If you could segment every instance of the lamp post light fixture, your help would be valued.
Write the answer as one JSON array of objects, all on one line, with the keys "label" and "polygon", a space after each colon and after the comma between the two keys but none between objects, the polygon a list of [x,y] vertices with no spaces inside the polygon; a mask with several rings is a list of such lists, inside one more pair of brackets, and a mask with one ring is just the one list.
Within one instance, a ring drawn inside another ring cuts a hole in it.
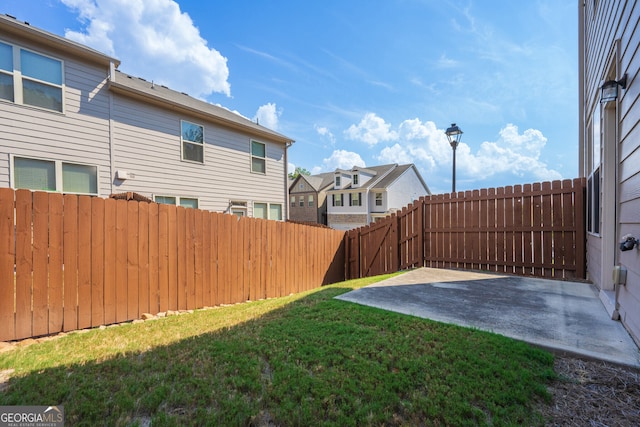
[{"label": "lamp post light fixture", "polygon": [[601,93],[600,102],[605,103],[611,101],[615,101],[618,97],[619,87],[624,90],[627,84],[627,73],[619,80],[609,80],[602,84],[601,89]]},{"label": "lamp post light fixture", "polygon": [[462,131],[455,123],[452,123],[450,127],[445,131],[449,142],[453,150],[453,165],[452,188],[452,192],[455,193],[456,189],[456,149],[461,139]]}]

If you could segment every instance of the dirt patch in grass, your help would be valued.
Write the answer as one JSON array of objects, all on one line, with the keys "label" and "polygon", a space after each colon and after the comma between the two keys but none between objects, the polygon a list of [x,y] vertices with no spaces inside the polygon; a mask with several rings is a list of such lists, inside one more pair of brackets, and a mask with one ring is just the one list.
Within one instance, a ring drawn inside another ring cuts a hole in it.
[{"label": "dirt patch in grass", "polygon": [[540,404],[538,409],[548,421],[546,425],[555,426],[604,426],[611,427],[636,426],[640,425],[640,370],[606,363],[601,361],[585,360],[564,356],[557,356],[554,363],[554,370],[559,377],[548,386],[548,390],[552,395],[552,402],[548,404]]}]

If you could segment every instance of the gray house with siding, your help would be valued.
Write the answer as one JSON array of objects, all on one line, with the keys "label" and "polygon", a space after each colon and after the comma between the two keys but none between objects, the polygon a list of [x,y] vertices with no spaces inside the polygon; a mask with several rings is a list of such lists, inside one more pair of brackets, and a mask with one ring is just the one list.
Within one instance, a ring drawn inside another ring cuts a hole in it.
[{"label": "gray house with siding", "polygon": [[640,30],[638,24],[640,5],[635,1],[599,0],[586,1],[578,0],[579,21],[580,87],[580,137],[579,154],[580,175],[587,178],[587,265],[588,277],[599,289],[601,299],[613,318],[621,321],[636,341],[640,344],[640,213]]},{"label": "gray house with siding", "polygon": [[204,102],[150,81],[122,73],[118,69],[119,61],[85,46],[36,28],[5,15],[0,15],[0,186],[106,197],[113,193],[135,192],[161,203],[168,203],[214,211],[281,220],[288,217],[287,149],[294,141],[288,137],[259,125],[224,108]]}]

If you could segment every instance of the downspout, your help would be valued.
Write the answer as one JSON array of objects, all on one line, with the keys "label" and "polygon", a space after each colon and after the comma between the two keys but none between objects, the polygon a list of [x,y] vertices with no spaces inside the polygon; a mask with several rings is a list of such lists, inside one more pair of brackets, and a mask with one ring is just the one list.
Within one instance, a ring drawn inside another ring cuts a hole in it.
[{"label": "downspout", "polygon": [[[108,114],[109,126],[108,132],[109,148],[109,154],[110,158],[109,163],[110,189],[110,195],[115,193],[114,189],[115,173],[114,169],[115,165],[114,133],[113,112],[114,107],[113,104],[113,93],[109,90],[108,102],[109,116]],[[108,83],[115,82],[115,65],[113,61],[111,61],[109,67]]]},{"label": "downspout", "polygon": [[283,221],[289,221],[289,197],[288,174],[288,148],[292,145],[292,141],[285,143],[284,158],[284,186],[285,190],[284,199],[285,201],[284,206],[284,210]]}]

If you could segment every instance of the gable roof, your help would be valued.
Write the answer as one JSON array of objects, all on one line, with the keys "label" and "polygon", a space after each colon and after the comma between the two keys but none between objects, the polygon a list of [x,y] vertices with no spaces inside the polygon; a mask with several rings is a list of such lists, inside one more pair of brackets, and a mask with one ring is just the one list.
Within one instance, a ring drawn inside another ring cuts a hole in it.
[{"label": "gable roof", "polygon": [[317,192],[321,191],[333,183],[334,177],[334,172],[326,173],[312,175],[305,175],[301,174],[297,176],[289,186],[290,192],[301,179],[305,181]]},{"label": "gable roof", "polygon": [[120,65],[120,61],[103,53],[71,40],[32,26],[27,22],[23,22],[8,14],[0,14],[0,28],[6,33],[55,50],[62,51],[66,54],[80,58],[84,61],[96,63],[108,67],[112,62],[116,67]]},{"label": "gable roof", "polygon": [[115,74],[110,77],[109,88],[116,93],[138,99],[143,102],[157,105],[161,107],[184,112],[202,119],[249,133],[257,137],[261,137],[285,144],[292,144],[294,140],[270,129],[262,126],[227,109],[192,97],[187,94],[170,89],[163,85],[155,84],[144,79],[126,74],[116,69]]},{"label": "gable roof", "polygon": [[[428,194],[432,194],[414,164],[407,164],[403,165],[393,164],[386,164],[388,165],[373,166],[365,168],[356,168],[352,169],[352,172],[365,170],[370,173],[373,172],[373,177],[357,189],[385,189],[397,180],[402,175],[410,169],[413,169],[416,175]],[[350,184],[342,189],[330,189],[327,191],[335,192],[347,190],[352,188]],[[351,172],[346,170],[339,169],[336,171],[347,172]]]},{"label": "gable roof", "polygon": [[382,189],[386,188],[395,182],[402,175],[410,169],[414,169],[416,175],[419,180],[426,190],[428,194],[432,194],[431,193],[430,189],[424,181],[414,164],[408,164],[404,165],[399,165],[395,168],[388,174],[384,176],[381,180],[371,187],[373,189]]}]

